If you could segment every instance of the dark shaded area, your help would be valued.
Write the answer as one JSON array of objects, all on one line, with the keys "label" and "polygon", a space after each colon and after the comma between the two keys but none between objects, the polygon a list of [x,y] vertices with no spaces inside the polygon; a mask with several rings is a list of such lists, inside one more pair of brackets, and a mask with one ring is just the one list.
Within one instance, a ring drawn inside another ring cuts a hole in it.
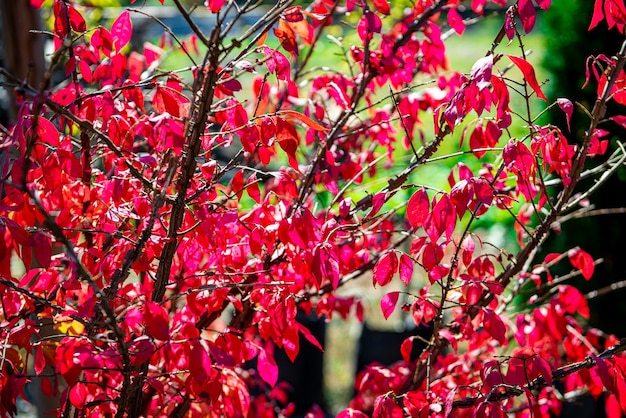
[{"label": "dark shaded area", "polygon": [[[300,334],[300,352],[293,363],[283,350],[275,349],[275,359],[279,369],[279,382],[287,382],[291,387],[289,401],[297,405],[293,417],[303,417],[314,405],[318,405],[322,410],[326,410],[323,388],[323,379],[324,353]],[[320,319],[313,315],[306,316],[301,310],[297,316],[297,321],[309,329],[311,333],[324,348],[325,340],[326,324],[324,318]]]},{"label": "dark shaded area", "polygon": [[[402,344],[407,338],[418,335],[426,340],[430,339],[432,332],[432,327],[422,326],[415,328],[407,328],[401,331],[376,330],[372,329],[365,323],[362,330],[358,345],[358,355],[356,371],[357,374],[373,362],[379,363],[385,366],[390,366],[396,362],[401,361],[402,357],[400,349]],[[414,339],[411,355],[411,359],[416,359],[427,345],[418,339]]]}]

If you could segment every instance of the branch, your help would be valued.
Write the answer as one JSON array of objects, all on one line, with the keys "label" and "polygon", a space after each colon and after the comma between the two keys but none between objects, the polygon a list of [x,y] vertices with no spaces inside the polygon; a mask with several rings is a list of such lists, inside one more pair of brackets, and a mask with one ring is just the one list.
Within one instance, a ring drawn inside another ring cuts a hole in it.
[{"label": "branch", "polygon": [[[499,402],[520,396],[525,393],[525,389],[531,391],[551,386],[543,376],[539,376],[522,387],[514,385],[508,385],[504,384],[494,386],[489,394],[473,397],[468,397],[453,401],[453,408],[468,408],[476,406],[477,402],[483,400],[483,402]],[[587,356],[585,360],[560,367],[551,372],[553,382],[562,380],[566,377],[583,369],[589,369],[595,366],[599,360],[604,360],[609,359],[626,350],[626,337],[616,345],[609,348],[601,353],[597,356]]]}]

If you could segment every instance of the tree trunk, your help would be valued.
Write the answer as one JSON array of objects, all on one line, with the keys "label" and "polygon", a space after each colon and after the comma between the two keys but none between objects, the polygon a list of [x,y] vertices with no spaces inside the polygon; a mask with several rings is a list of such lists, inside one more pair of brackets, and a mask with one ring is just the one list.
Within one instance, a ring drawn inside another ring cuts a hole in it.
[{"label": "tree trunk", "polygon": [[[34,87],[39,87],[44,75],[45,69],[43,45],[43,35],[29,32],[33,30],[40,30],[41,26],[39,11],[31,6],[28,0],[7,0],[0,2],[0,12],[2,16],[2,44],[5,68],[12,73]],[[10,100],[9,120],[14,120],[16,116],[16,97],[12,96]]]}]

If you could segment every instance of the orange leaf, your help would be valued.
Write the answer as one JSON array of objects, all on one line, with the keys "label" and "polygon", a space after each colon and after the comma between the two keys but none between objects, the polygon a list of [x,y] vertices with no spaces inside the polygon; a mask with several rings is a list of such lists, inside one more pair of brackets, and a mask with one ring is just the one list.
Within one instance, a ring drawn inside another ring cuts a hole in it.
[{"label": "orange leaf", "polygon": [[297,119],[306,125],[310,128],[319,131],[327,131],[328,129],[304,115],[295,111],[289,110],[283,110],[278,112],[278,114],[287,116],[293,118]]}]

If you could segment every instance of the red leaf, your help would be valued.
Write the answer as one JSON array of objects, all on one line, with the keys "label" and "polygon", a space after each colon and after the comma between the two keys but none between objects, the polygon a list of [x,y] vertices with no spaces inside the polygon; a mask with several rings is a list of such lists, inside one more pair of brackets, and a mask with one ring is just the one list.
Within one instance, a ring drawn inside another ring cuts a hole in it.
[{"label": "red leaf", "polygon": [[400,278],[407,287],[410,283],[412,278],[414,266],[413,261],[408,255],[402,254],[400,258],[400,266],[399,268]]},{"label": "red leaf", "polygon": [[373,196],[372,201],[372,207],[371,211],[367,214],[366,218],[370,218],[376,215],[380,210],[384,204],[387,198],[387,194],[382,192]]},{"label": "red leaf", "polygon": [[278,39],[281,45],[286,51],[291,53],[297,55],[299,51],[295,33],[282,19],[278,22],[281,27],[273,29],[273,33]]},{"label": "red leaf", "polygon": [[504,324],[501,318],[493,311],[489,309],[483,309],[484,317],[483,324],[486,331],[502,346],[506,344],[506,329]]},{"label": "red leaf", "polygon": [[212,366],[210,357],[205,348],[198,340],[194,345],[190,353],[189,360],[189,369],[190,375],[198,384],[202,384],[208,377]]},{"label": "red leaf", "polygon": [[406,216],[409,222],[414,229],[418,229],[429,216],[430,203],[427,192],[423,189],[420,189],[412,195],[407,204]]},{"label": "red leaf", "polygon": [[390,292],[384,295],[381,299],[381,309],[385,319],[388,319],[395,309],[400,293],[399,291],[393,291],[395,292]]},{"label": "red leaf", "polygon": [[336,418],[369,418],[366,414],[360,411],[352,409],[353,408],[347,408],[339,413]]},{"label": "red leaf", "polygon": [[580,270],[583,276],[586,280],[590,280],[593,275],[595,267],[593,258],[586,252],[579,248],[575,248],[568,252],[568,256],[572,265],[576,268]]},{"label": "red leaf", "polygon": [[74,31],[79,32],[86,32],[86,24],[84,19],[80,13],[72,6],[68,4],[69,12],[70,25]]},{"label": "red leaf", "polygon": [[77,383],[70,389],[69,396],[70,402],[77,408],[81,409],[85,407],[86,400],[88,393],[86,386],[82,383]]},{"label": "red leaf", "polygon": [[231,192],[236,194],[238,199],[239,201],[243,195],[244,183],[244,179],[243,170],[239,170],[233,177],[231,183]]},{"label": "red leaf", "polygon": [[466,28],[466,26],[461,15],[459,13],[456,8],[451,8],[448,12],[447,18],[449,26],[459,35],[463,34]]},{"label": "red leaf", "polygon": [[27,247],[35,247],[35,241],[30,233],[13,221],[5,218],[6,219],[2,219],[5,223],[9,230],[13,241],[22,246]]},{"label": "red leaf", "polygon": [[473,253],[475,249],[475,243],[471,235],[468,234],[463,241],[461,245],[462,255],[462,260],[464,265],[467,266],[471,265]]},{"label": "red leaf", "polygon": [[378,12],[385,15],[389,15],[390,13],[390,6],[387,0],[371,0],[374,5],[374,6]]},{"label": "red leaf", "polygon": [[372,39],[374,33],[380,33],[382,29],[382,22],[380,18],[376,14],[366,10],[358,24],[357,28],[357,32],[362,41],[364,42],[368,39]]},{"label": "red leaf", "polygon": [[549,364],[545,360],[538,356],[534,357],[533,365],[535,369],[536,369],[546,382],[550,386],[552,386],[552,371]]},{"label": "red leaf", "polygon": [[278,367],[273,357],[273,356],[267,354],[266,350],[260,348],[258,356],[258,371],[261,378],[272,387],[276,385],[278,378]]},{"label": "red leaf", "polygon": [[67,4],[60,0],[55,0],[53,5],[54,21],[54,33],[60,38],[65,38],[69,31],[67,24]]},{"label": "red leaf", "polygon": [[44,354],[45,346],[42,346],[35,350],[34,349],[35,353],[34,368],[37,375],[41,374],[46,366],[46,362]]},{"label": "red leaf", "polygon": [[398,261],[396,253],[393,251],[389,251],[379,259],[375,266],[373,270],[374,286],[377,283],[382,286],[383,286],[389,283],[396,272],[398,268]]},{"label": "red leaf", "polygon": [[269,72],[271,73],[275,73],[278,80],[290,81],[291,79],[290,73],[291,69],[289,62],[284,54],[269,47],[263,46],[261,50],[265,57],[265,63]]},{"label": "red leaf", "polygon": [[100,27],[94,32],[91,38],[91,45],[97,50],[101,51],[105,56],[110,57],[113,44],[112,38],[110,32],[104,28]]},{"label": "red leaf", "polygon": [[588,30],[592,29],[596,26],[602,21],[604,17],[603,10],[603,0],[595,0],[593,16],[589,27]]},{"label": "red leaf", "polygon": [[332,249],[329,244],[323,244],[316,246],[313,259],[312,273],[320,285],[325,280],[329,280],[336,291],[339,284],[340,276],[340,271],[339,262],[335,253]]},{"label": "red leaf", "polygon": [[618,368],[615,373],[615,384],[614,386],[615,390],[615,394],[623,413],[626,413],[626,379],[622,373]]},{"label": "red leaf", "polygon": [[528,84],[534,91],[539,98],[547,101],[546,97],[543,93],[536,79],[534,68],[527,61],[522,58],[510,55],[506,56],[519,68],[523,75],[524,79]]},{"label": "red leaf", "polygon": [[54,146],[60,146],[59,137],[59,133],[53,123],[47,119],[42,117],[37,119],[36,132],[39,141],[45,142],[47,145]]},{"label": "red leaf", "polygon": [[117,51],[120,51],[123,47],[127,45],[131,38],[132,34],[132,22],[130,18],[130,12],[126,10],[116,18],[112,25],[111,30],[111,34],[114,46]]},{"label": "red leaf", "polygon": [[44,268],[48,268],[50,265],[52,253],[52,246],[51,239],[42,233],[36,233],[33,238],[34,239],[35,247],[34,256],[38,263]]},{"label": "red leaf", "polygon": [[301,324],[299,324],[299,329],[302,334],[308,342],[309,342],[313,345],[318,348],[322,351],[324,351],[324,350],[322,346],[316,338],[310,331],[307,327]]},{"label": "red leaf", "polygon": [[401,355],[402,355],[402,359],[407,363],[411,361],[411,356],[413,349],[414,338],[416,337],[412,336],[407,338],[402,342],[400,349]]},{"label": "red leaf", "polygon": [[401,408],[397,405],[392,397],[387,394],[376,397],[374,404],[374,409],[373,413],[372,418],[403,418],[404,414]]},{"label": "red leaf", "polygon": [[261,200],[260,194],[259,183],[256,178],[256,173],[253,173],[249,178],[247,183],[246,190],[249,196],[258,204],[260,204]]},{"label": "red leaf", "polygon": [[610,375],[609,370],[605,361],[605,360],[596,356],[591,353],[590,356],[592,357],[596,364],[598,374],[602,382],[605,387],[609,392],[614,393],[615,389],[614,386],[614,382]]},{"label": "red leaf", "polygon": [[299,166],[296,155],[297,149],[299,144],[299,140],[297,132],[292,124],[288,123],[283,119],[277,116],[276,121],[276,138],[279,145],[288,156],[290,166],[299,172]]},{"label": "red leaf", "polygon": [[216,13],[219,12],[222,7],[226,1],[227,0],[207,0],[205,3],[207,7],[212,13]]},{"label": "red leaf", "polygon": [[571,130],[570,125],[571,118],[573,113],[573,105],[571,101],[565,98],[557,98],[557,103],[563,112],[565,113],[567,122],[568,130]]},{"label": "red leaf", "polygon": [[160,113],[166,113],[166,112],[175,117],[182,117],[187,115],[190,105],[189,101],[185,96],[171,88],[166,86],[157,86],[155,93],[152,99],[152,105],[155,110]]},{"label": "red leaf", "polygon": [[154,302],[147,302],[144,306],[144,312],[145,326],[147,334],[159,340],[165,341],[169,339],[169,319],[168,314],[164,307]]},{"label": "red leaf", "polygon": [[[429,235],[434,242],[445,231],[448,240],[451,236],[456,224],[456,212],[453,204],[447,194],[443,194],[437,203],[435,204],[431,213],[431,228],[428,228]],[[431,229],[435,229],[436,233]]]},{"label": "red leaf", "polygon": [[606,396],[605,407],[606,418],[622,418],[622,411],[620,406],[615,395],[611,394]]},{"label": "red leaf", "polygon": [[535,8],[531,0],[519,0],[518,7],[518,12],[525,32],[527,33],[531,32],[534,27],[536,19],[536,13]]},{"label": "red leaf", "polygon": [[297,330],[292,327],[287,327],[284,332],[282,339],[283,349],[291,361],[294,362],[297,356],[300,349],[299,336]]}]

